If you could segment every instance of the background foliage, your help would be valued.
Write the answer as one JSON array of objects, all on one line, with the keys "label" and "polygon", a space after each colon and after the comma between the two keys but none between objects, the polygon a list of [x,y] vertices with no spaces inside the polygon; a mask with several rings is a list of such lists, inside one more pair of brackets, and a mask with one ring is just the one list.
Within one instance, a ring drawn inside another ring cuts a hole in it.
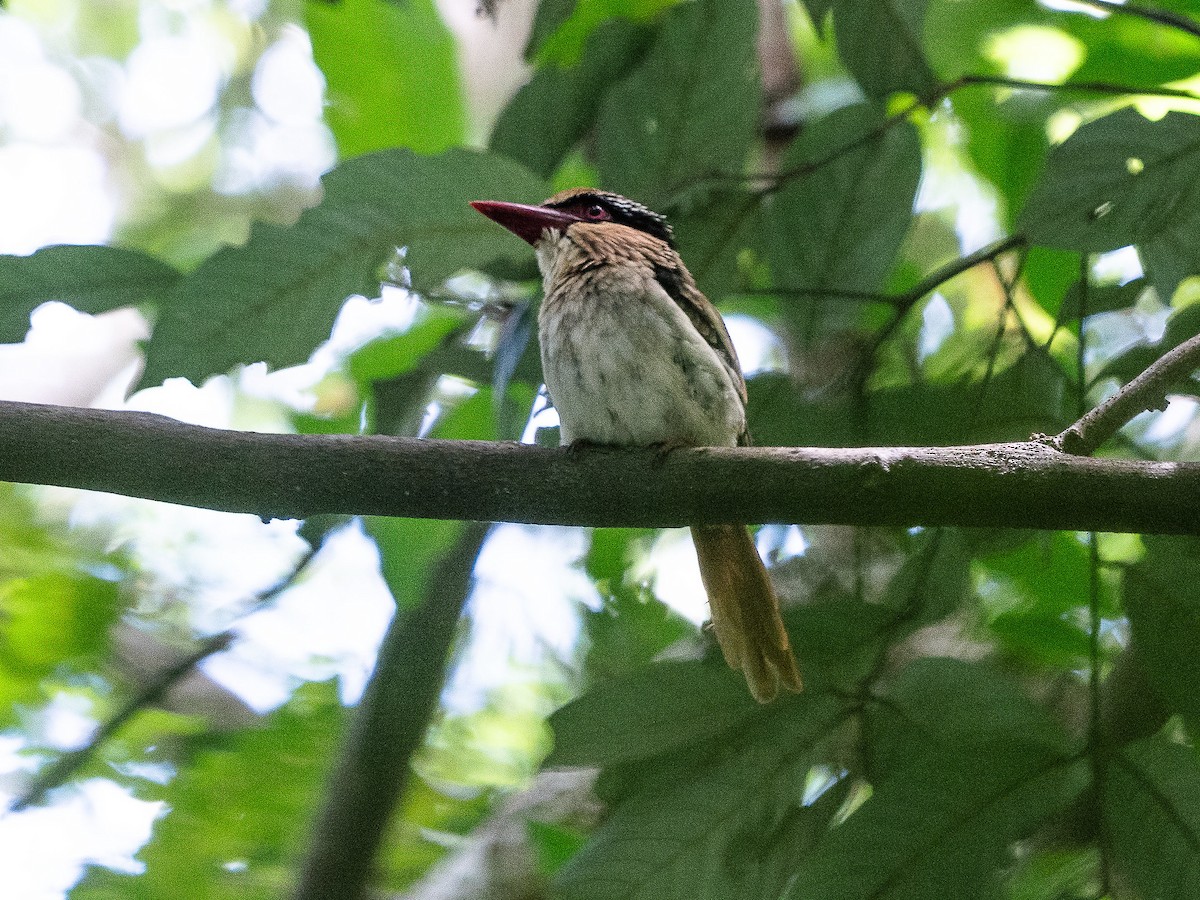
[{"label": "background foliage", "polygon": [[[313,358],[349,296],[408,291],[427,301],[410,321],[339,353],[302,404],[275,403],[267,417],[283,430],[533,440],[540,374],[531,324],[538,286],[529,249],[467,208],[471,198],[535,201],[564,186],[588,182],[635,196],[672,217],[683,256],[704,289],[756,344],[749,381],[751,428],[759,445],[937,445],[1009,440],[1056,432],[1163,352],[1199,332],[1200,25],[1188,0],[1157,0],[1152,8],[1020,0],[808,0],[784,3],[782,19],[746,0],[541,0],[524,51],[529,77],[489,124],[471,103],[470,53],[430,0],[194,5],[215,22],[254,22],[236,63],[223,75],[211,138],[166,188],[128,125],[97,117],[128,195],[108,246],[56,246],[0,259],[0,336],[18,342],[39,304],[57,299],[93,315],[133,304],[152,321],[139,388],[181,377],[196,383],[257,363],[289,368]],[[513,664],[485,701],[466,709],[444,694],[373,875],[384,895],[609,898],[1193,898],[1200,890],[1200,764],[1194,748],[1200,626],[1200,543],[1190,538],[1006,531],[853,529],[801,526],[762,530],[808,690],[759,708],[693,624],[660,603],[677,572],[648,565],[656,534],[597,530],[575,552],[599,603],[579,610],[580,634],[530,668]],[[354,524],[306,522],[280,585],[249,592],[216,616],[196,613],[187,586],[173,593],[106,527],[66,526],[61,496],[12,487],[0,493],[0,720],[24,755],[13,793],[39,775],[58,800],[95,778],[162,806],[132,871],[90,866],[70,897],[284,897],[294,882],[348,715],[335,683],[296,677],[284,704],[262,716],[227,698],[221,713],[169,696],[161,667],[131,672],[120,635],[136,634],[197,658],[224,654],[252,616],[307,579],[312,552]],[[223,164],[240,139],[265,43],[300,22],[326,85],[323,117],[337,154],[317,193],[297,177],[262,177],[247,191],[222,187]],[[110,21],[29,2],[8,4],[68,66],[128,60],[153,16],[126,3]],[[420,604],[459,531],[450,523],[370,522],[384,580],[400,611]],[[1111,456],[1194,461],[1200,444],[1195,378],[1161,415],[1139,417],[1104,451]],[[113,724],[65,769],[48,724],[64,704]],[[482,612],[470,611],[450,666],[469,658]],[[761,30],[783,39],[785,57],[768,53]],[[765,94],[783,67],[788,90]],[[512,0],[497,15],[523,15]]]}]

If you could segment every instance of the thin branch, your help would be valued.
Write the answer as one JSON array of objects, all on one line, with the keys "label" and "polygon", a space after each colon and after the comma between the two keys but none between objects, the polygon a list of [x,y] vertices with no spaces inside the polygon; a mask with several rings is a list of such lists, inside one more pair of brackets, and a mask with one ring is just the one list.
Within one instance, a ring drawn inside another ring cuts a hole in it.
[{"label": "thin branch", "polygon": [[1079,0],[1079,2],[1115,13],[1140,18],[1175,29],[1196,37],[1200,38],[1200,25],[1182,15],[1166,10],[1110,0]]},{"label": "thin branch", "polygon": [[407,785],[411,758],[422,743],[441,690],[448,653],[470,586],[473,567],[489,526],[471,522],[435,567],[419,606],[397,612],[382,644],[380,655],[327,788],[327,796],[314,829],[294,900],[357,900],[365,895],[379,848],[387,836],[388,823]]},{"label": "thin branch", "polygon": [[[67,782],[83,769],[100,748],[141,711],[159,702],[204,660],[226,649],[237,637],[236,629],[228,629],[202,641],[192,652],[142,686],[113,716],[101,723],[86,744],[63,755],[40,772],[19,796],[10,804],[9,812],[17,812],[42,803],[49,792]],[[314,547],[305,553],[287,576],[259,595],[247,612],[258,610],[275,599],[291,585],[312,559],[316,551]]]},{"label": "thin branch", "polygon": [[1097,94],[1107,96],[1149,96],[1200,100],[1200,94],[1189,90],[1159,86],[1142,86],[1100,81],[1069,82],[1041,82],[990,74],[975,73],[964,75],[938,86],[926,96],[912,99],[904,108],[889,116],[881,123],[815,161],[803,163],[775,172],[729,173],[718,172],[707,174],[675,187],[673,195],[667,204],[668,208],[678,203],[680,197],[688,191],[707,182],[761,185],[756,193],[761,196],[778,190],[790,180],[809,176],[851,152],[877,140],[898,124],[906,120],[918,109],[931,108],[960,89],[970,87],[1000,87],[1049,93]]},{"label": "thin branch", "polygon": [[[1026,246],[1028,240],[1022,235],[1011,235],[941,267],[895,298],[895,315],[872,340],[875,353],[892,336],[911,310],[925,296],[959,275],[984,262],[993,261],[1003,254]],[[875,357],[873,352],[868,359]]]},{"label": "thin branch", "polygon": [[1008,527],[1153,533],[1200,534],[1200,464],[1088,458],[1060,452],[1044,441],[938,448],[705,448],[675,450],[664,461],[657,450],[606,448],[573,453],[512,443],[340,435],[263,434],[203,428],[156,415],[0,402],[0,480],[89,489],[273,518],[295,518],[327,513],[594,526],[662,527],[716,523],[781,523]]},{"label": "thin branch", "polygon": [[1111,82],[1095,81],[1073,82],[1039,82],[988,74],[969,74],[963,76],[954,84],[954,88],[974,86],[1006,87],[1016,89],[1052,93],[1058,92],[1067,93],[1098,94],[1108,96],[1154,96],[1197,100],[1200,96],[1195,91],[1159,86],[1136,86]]},{"label": "thin branch", "polygon": [[233,631],[224,631],[205,640],[190,654],[163,672],[152,682],[146,685],[125,703],[118,712],[99,726],[86,745],[66,753],[40,772],[28,786],[10,805],[9,812],[19,812],[29,807],[41,804],[48,793],[74,777],[90,760],[100,747],[116,734],[126,723],[142,710],[160,701],[168,691],[205,659],[227,648],[236,636]]},{"label": "thin branch", "polygon": [[1061,433],[1048,441],[1050,445],[1066,453],[1085,456],[1091,455],[1133,418],[1145,411],[1164,408],[1167,395],[1178,384],[1200,368],[1200,334],[1179,345],[1160,358],[1115,394],[1093,409]]}]

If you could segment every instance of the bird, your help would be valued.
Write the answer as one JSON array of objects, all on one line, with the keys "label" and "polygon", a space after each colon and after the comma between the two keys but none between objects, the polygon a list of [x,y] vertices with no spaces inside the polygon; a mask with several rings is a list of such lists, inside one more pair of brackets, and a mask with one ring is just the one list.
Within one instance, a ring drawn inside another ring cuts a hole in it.
[{"label": "bird", "polygon": [[[749,446],[746,413],[746,388],[738,357],[720,313],[699,289],[677,251],[673,231],[666,218],[634,200],[597,188],[570,188],[536,205],[490,200],[471,201],[473,208],[533,246],[543,281],[543,297],[538,316],[538,332],[545,385],[560,422],[560,442],[571,447],[602,446],[655,447],[664,452],[683,446]],[[803,685],[770,579],[746,525],[707,524],[690,527],[701,576],[709,601],[713,631],[728,666],[743,673],[752,696],[762,704],[774,700],[781,688],[798,693]]]}]

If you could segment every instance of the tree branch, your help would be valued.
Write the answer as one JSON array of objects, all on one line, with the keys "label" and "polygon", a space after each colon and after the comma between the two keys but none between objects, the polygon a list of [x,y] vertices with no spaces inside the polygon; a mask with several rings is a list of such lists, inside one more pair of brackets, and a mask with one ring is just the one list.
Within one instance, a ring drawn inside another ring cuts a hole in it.
[{"label": "tree branch", "polygon": [[[9,812],[17,812],[42,803],[49,792],[70,780],[87,764],[95,753],[140,711],[163,700],[170,691],[204,660],[227,649],[237,637],[236,629],[230,628],[205,639],[189,654],[168,667],[142,686],[109,718],[101,723],[85,745],[64,754],[36,775],[23,792],[10,804]],[[315,546],[305,552],[287,575],[257,596],[247,613],[261,609],[275,600],[294,583],[316,554]]]},{"label": "tree branch", "polygon": [[314,830],[294,900],[357,900],[365,894],[379,847],[387,836],[387,824],[407,785],[412,754],[420,747],[441,690],[448,651],[470,587],[472,569],[489,526],[474,522],[465,527],[455,543],[431,569],[433,573],[418,607],[397,612],[382,644],[378,660],[328,785],[327,796]]},{"label": "tree branch", "polygon": [[337,435],[262,434],[202,428],[156,415],[0,402],[0,480],[90,489],[279,519],[331,513],[571,525],[661,527],[724,522],[1008,527],[1158,533],[1200,534],[1200,463],[1160,463],[1074,456],[1040,441],[938,448],[703,448],[674,450],[661,464],[656,450],[608,448],[576,453],[509,443]]},{"label": "tree branch", "polygon": [[1180,344],[1160,358],[1115,394],[1093,409],[1049,442],[1053,447],[1066,453],[1087,456],[1092,454],[1131,420],[1144,411],[1163,408],[1168,393],[1200,367],[1200,334]]},{"label": "tree branch", "polygon": [[99,726],[85,745],[64,754],[40,772],[20,795],[10,804],[9,812],[18,812],[42,803],[48,793],[74,777],[87,763],[99,748],[140,711],[162,699],[169,690],[205,659],[226,649],[236,636],[233,631],[225,631],[206,639],[190,654],[166,670],[157,678],[132,697],[109,719]]}]

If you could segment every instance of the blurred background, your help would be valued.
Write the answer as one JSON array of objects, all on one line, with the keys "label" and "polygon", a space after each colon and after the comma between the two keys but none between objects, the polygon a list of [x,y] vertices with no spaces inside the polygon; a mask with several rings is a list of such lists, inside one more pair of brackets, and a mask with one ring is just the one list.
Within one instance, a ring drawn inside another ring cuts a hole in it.
[{"label": "blurred background", "polygon": [[[61,489],[0,485],[0,803],[12,803],[56,760],[74,759],[69,781],[32,808],[0,815],[0,894],[8,898],[250,896],[281,891],[348,713],[361,693],[396,601],[380,570],[376,531],[355,520],[330,523],[313,558],[300,524]],[[321,197],[320,177],[343,159],[394,146],[431,154],[454,146],[486,146],[500,111],[545,60],[524,57],[537,5],[530,0],[405,0],[227,0],[7,0],[0,11],[0,254],[25,255],[51,244],[112,244],[142,250],[188,272],[222,246],[246,241],[252,222],[292,223]],[[395,896],[450,897],[482,867],[505,868],[494,848],[530,841],[503,831],[514,804],[542,809],[533,844],[548,871],[579,844],[594,814],[579,779],[536,773],[551,744],[545,717],[596,679],[633,670],[662,653],[696,656],[707,608],[686,533],[498,526],[485,542],[448,682],[380,872]],[[503,358],[512,311],[537,290],[526,277],[503,283],[472,274],[433,305],[393,278],[374,295],[346,298],[330,335],[305,364],[270,370],[260,362],[194,384],[181,378],[136,391],[153,312],[132,308],[91,316],[54,301],[36,308],[23,342],[0,345],[0,399],[150,411],[213,427],[302,432],[363,430],[371,386],[404,373],[388,369],[390,355],[425,352],[470,318],[466,345]],[[1046,251],[1023,269],[981,266],[921,297],[869,375],[871,390],[898,390],[914,381],[958,385],[956,400],[903,398],[889,444],[1018,437],[1068,421],[1080,401],[1112,390],[1122,370],[1067,388],[1060,370],[1081,355],[1064,296],[1079,267]],[[883,288],[907,288],[934,267],[1002,240],[1036,174],[1007,153],[1039,153],[1129,97],[1052,97],[1015,90],[987,102],[958,94],[914,115],[922,161],[911,226]],[[1093,4],[1051,0],[980,23],[985,3],[930,2],[930,56],[951,70],[969,60],[1007,77],[1055,83],[1075,74],[1200,90],[1192,49]],[[730,293],[724,307],[759,409],[759,444],[852,442],[836,416],[806,418],[884,320],[879,307],[833,296],[798,304],[762,287]],[[1084,537],[1055,534],[1030,549],[998,542],[968,571],[973,613],[922,639],[965,659],[998,652],[1029,666],[1071,671],[1087,653],[1081,593],[1046,594],[1028,578],[1052,557],[1086,582]],[[799,3],[761,0],[757,56],[763,103],[749,172],[776,168],[803,124],[859,102],[865,94]],[[919,534],[768,525],[757,539],[794,597],[885,591]],[[1129,350],[1159,340],[1172,312],[1197,298],[1194,278],[1165,298],[1145,281],[1136,250],[1096,253],[1087,272],[1108,290],[1105,312],[1089,317],[1085,364],[1096,374]],[[513,383],[499,404],[483,381],[445,374],[432,379],[414,433],[535,439],[556,420],[533,384]],[[1200,440],[1196,400],[1182,394],[1130,430],[1129,455],[1195,459]],[[588,150],[573,149],[552,172],[555,187],[599,180]],[[438,523],[402,522],[390,538],[420,554],[443,541]],[[167,687],[98,745],[95,731],[156,683]],[[1132,565],[1143,551],[1137,537],[1106,536],[1105,558]],[[672,2],[616,4],[629,19],[650,21]],[[1136,101],[1152,117],[1200,103],[1162,97]],[[1106,606],[1107,640],[1115,653],[1125,639],[1122,615]],[[580,52],[568,34],[547,52],[561,63]],[[815,405],[772,405],[786,383]],[[580,4],[597,20],[613,10]],[[1104,64],[1100,48],[1124,48]]]}]

